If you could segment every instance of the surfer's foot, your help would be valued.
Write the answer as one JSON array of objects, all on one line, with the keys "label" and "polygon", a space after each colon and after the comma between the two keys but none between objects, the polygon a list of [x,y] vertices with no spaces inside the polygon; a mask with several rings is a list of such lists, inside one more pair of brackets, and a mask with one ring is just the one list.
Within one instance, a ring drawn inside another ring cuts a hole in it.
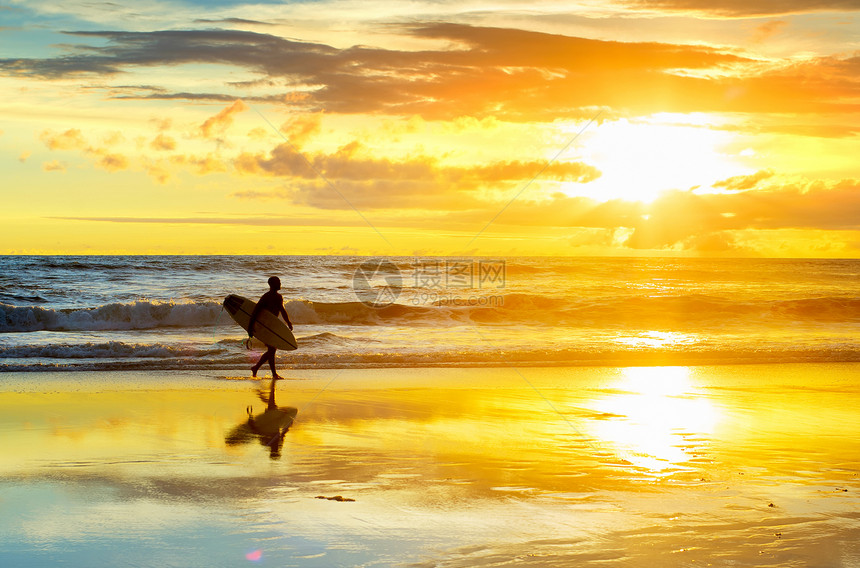
[{"label": "surfer's foot", "polygon": [[272,380],[280,380],[284,378],[275,373],[273,373],[272,376]]},{"label": "surfer's foot", "polygon": [[258,368],[254,367],[251,368],[252,376],[252,377],[256,378],[257,374],[257,372]]}]

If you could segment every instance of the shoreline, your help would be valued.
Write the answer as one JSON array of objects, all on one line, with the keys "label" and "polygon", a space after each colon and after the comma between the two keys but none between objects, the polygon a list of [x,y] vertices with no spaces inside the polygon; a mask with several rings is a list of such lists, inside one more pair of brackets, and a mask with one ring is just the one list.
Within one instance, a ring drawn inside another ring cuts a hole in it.
[{"label": "shoreline", "polygon": [[[438,365],[382,367],[362,366],[311,368],[278,366],[285,384],[330,380],[332,376],[357,381],[369,373],[384,377],[393,383],[428,387],[449,385],[449,380],[438,381],[437,377],[464,377],[468,375],[483,376],[488,372],[499,371],[507,383],[512,377],[523,381],[523,375],[543,377],[570,375],[593,377],[614,375],[619,369],[697,369],[709,376],[726,378],[751,376],[760,377],[763,373],[755,370],[772,370],[779,376],[790,374],[791,368],[802,367],[817,370],[834,369],[857,373],[860,380],[860,361],[787,361],[783,362],[763,362],[688,364],[677,363],[564,365],[560,363],[548,365],[523,365],[500,363],[477,366],[454,366]],[[43,370],[11,371],[0,373],[0,393],[21,389],[39,389],[36,379],[49,381],[53,387],[68,385],[80,388],[123,388],[138,389],[146,387],[172,389],[194,388],[264,380],[270,380],[268,369],[261,369],[258,377],[251,377],[250,370],[244,368],[164,369],[76,370]]]},{"label": "shoreline", "polygon": [[[594,368],[641,367],[699,367],[798,364],[860,364],[860,353],[853,350],[828,351],[799,349],[794,351],[779,351],[763,356],[759,350],[753,348],[747,354],[733,349],[730,354],[719,351],[681,354],[654,350],[644,353],[627,354],[614,352],[602,356],[591,354],[587,357],[552,360],[547,361],[527,358],[512,358],[500,360],[497,353],[490,358],[461,361],[449,359],[450,354],[426,354],[421,359],[404,362],[391,361],[386,354],[375,361],[373,356],[364,355],[357,360],[330,361],[328,356],[295,361],[286,356],[278,361],[278,366],[296,371],[391,370],[426,369],[553,368],[589,369]],[[254,363],[250,360],[239,365],[220,366],[206,363],[146,361],[95,363],[65,363],[60,366],[44,363],[24,365],[8,364],[0,367],[0,375],[35,373],[109,373],[140,372],[237,374]]]}]

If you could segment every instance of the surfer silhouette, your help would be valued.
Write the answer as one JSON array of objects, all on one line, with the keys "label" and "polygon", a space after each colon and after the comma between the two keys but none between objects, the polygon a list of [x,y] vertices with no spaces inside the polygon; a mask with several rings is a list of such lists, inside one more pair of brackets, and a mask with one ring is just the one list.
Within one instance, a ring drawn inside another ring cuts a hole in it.
[{"label": "surfer silhouette", "polygon": [[[292,330],[293,326],[283,305],[283,297],[277,292],[281,287],[281,283],[278,277],[273,277],[268,278],[268,283],[270,290],[263,294],[253,311],[247,328],[248,332],[249,338],[253,336],[253,330],[257,317],[262,310],[267,310],[276,316],[282,315],[290,330]],[[275,354],[277,349],[273,346],[267,345],[267,350],[260,358],[255,365],[251,368],[252,376],[256,377],[256,373],[263,364],[268,361],[272,374],[273,381],[281,378],[276,371]]]}]

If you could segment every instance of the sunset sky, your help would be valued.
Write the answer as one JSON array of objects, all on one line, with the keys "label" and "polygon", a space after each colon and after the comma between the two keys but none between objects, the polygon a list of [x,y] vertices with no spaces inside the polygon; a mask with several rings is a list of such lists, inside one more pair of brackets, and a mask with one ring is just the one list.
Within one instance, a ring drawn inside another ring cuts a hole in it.
[{"label": "sunset sky", "polygon": [[0,253],[97,254],[103,253],[310,254],[665,255],[831,257],[860,257],[860,3],[856,0],[588,0],[577,2],[483,0],[378,2],[374,0],[267,2],[143,0],[132,2],[0,0],[0,157],[2,161]]}]

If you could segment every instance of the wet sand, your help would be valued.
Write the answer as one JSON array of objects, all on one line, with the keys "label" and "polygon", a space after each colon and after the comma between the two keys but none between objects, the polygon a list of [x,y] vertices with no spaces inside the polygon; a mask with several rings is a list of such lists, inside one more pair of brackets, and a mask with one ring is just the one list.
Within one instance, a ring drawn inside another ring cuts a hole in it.
[{"label": "wet sand", "polygon": [[0,377],[0,566],[245,566],[687,566],[860,566],[860,364],[693,367],[416,369],[293,371],[276,384],[274,405],[268,404],[270,381],[252,381],[227,373],[9,373]]}]

